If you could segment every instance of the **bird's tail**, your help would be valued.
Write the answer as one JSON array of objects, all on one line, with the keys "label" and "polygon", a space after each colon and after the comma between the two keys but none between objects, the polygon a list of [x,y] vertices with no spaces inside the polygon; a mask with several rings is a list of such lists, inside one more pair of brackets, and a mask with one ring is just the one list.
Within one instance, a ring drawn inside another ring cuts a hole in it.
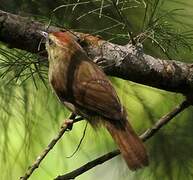
[{"label": "bird's tail", "polygon": [[123,121],[118,121],[118,119],[115,123],[115,120],[113,121],[112,122],[107,120],[105,124],[106,127],[109,132],[118,146],[122,155],[126,162],[129,168],[129,169],[134,170],[141,168],[148,165],[148,157],[143,143],[134,131],[131,126],[127,120]]}]

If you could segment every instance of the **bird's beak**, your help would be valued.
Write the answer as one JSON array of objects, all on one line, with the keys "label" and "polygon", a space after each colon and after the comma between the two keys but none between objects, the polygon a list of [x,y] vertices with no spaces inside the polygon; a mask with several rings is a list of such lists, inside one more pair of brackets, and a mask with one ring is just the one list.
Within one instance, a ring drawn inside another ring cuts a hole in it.
[{"label": "bird's beak", "polygon": [[39,30],[37,31],[42,37],[39,44],[38,45],[38,52],[41,48],[41,44],[44,43],[48,42],[49,40],[49,34],[48,33],[44,31]]},{"label": "bird's beak", "polygon": [[49,38],[49,34],[47,32],[39,30],[38,33],[42,35],[46,40]]}]

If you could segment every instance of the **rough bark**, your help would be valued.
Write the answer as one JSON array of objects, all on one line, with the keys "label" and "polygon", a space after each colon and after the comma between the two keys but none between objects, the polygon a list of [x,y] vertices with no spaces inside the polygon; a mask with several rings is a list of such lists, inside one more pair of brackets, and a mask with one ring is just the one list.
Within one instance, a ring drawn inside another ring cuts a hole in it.
[{"label": "rough bark", "polygon": [[[80,37],[81,41],[81,44],[86,51],[89,57],[99,64],[104,70],[108,75],[115,76],[124,79],[154,87],[165,90],[175,92],[186,93],[190,93],[193,89],[193,64],[189,64],[176,61],[158,59],[144,53],[141,45],[137,46],[133,46],[130,44],[123,46],[111,43],[94,36],[82,33],[75,32],[76,35]],[[46,25],[28,18],[23,17],[16,15],[11,14],[0,10],[0,41],[4,42],[8,44],[10,48],[17,48],[25,50],[34,53],[38,53],[38,45],[42,36],[37,32],[40,30],[45,30]],[[51,26],[49,29],[50,32],[62,30],[61,28]]]}]

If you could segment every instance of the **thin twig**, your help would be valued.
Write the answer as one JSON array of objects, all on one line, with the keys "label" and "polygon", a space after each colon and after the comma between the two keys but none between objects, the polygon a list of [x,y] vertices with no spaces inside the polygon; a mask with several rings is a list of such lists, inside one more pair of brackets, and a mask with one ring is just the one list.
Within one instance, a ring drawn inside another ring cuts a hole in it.
[{"label": "thin twig", "polygon": [[94,160],[89,162],[77,169],[72,171],[73,172],[67,173],[67,174],[56,177],[54,180],[69,180],[74,179],[78,176],[95,167],[96,166],[101,164],[105,162],[106,161],[107,161],[120,154],[120,151],[119,150],[115,150],[113,151],[108,153]]},{"label": "thin twig", "polygon": [[70,158],[74,156],[76,154],[80,147],[83,141],[86,134],[87,127],[88,125],[88,121],[87,121],[84,129],[83,134],[78,145],[75,150],[72,154],[66,157],[66,158]]},{"label": "thin twig", "polygon": [[[102,156],[94,160],[89,162],[82,166],[66,174],[56,177],[55,180],[67,180],[74,179],[78,176],[82,174],[96,166],[101,164],[107,161],[120,154],[120,151],[117,149]],[[145,131],[140,137],[143,141],[145,141],[152,137],[154,134],[158,132],[160,128],[161,128],[165,125],[174,117],[181,112],[187,108],[191,105],[188,101],[184,100],[181,104],[177,106],[171,111],[159,119],[153,126],[153,127]]]},{"label": "thin twig", "polygon": [[148,139],[152,137],[157,131],[169,122],[169,121],[180,113],[191,105],[189,101],[186,100],[184,101],[173,109],[173,110],[168,113],[160,118],[154,125],[153,127],[147,130],[141,135],[140,134],[140,138],[145,142]]},{"label": "thin twig", "polygon": [[130,30],[131,26],[131,25],[126,17],[123,13],[123,11],[122,13],[118,7],[118,4],[113,0],[111,0],[112,3],[114,7],[118,14],[118,15],[124,23],[127,28],[128,33],[130,37],[132,44],[135,45],[136,43]]},{"label": "thin twig", "polygon": [[[67,130],[71,128],[72,124],[73,124],[83,119],[81,118],[76,118],[75,120],[76,115],[75,115],[72,113],[69,118],[65,120],[60,129],[60,130],[55,138],[52,139],[48,145],[37,158],[32,165],[28,167],[28,169],[24,175],[25,176],[20,177],[20,180],[26,180],[31,176],[34,171],[34,170],[38,168],[41,162],[46,156],[49,152],[55,145]],[[68,122],[71,120],[72,120],[72,122]]]}]

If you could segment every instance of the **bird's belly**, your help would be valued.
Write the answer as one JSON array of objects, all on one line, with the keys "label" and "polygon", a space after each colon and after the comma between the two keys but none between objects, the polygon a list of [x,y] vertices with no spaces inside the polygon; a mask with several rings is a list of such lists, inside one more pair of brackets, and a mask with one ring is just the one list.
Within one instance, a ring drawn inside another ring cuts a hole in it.
[{"label": "bird's belly", "polygon": [[71,103],[66,101],[63,101],[63,104],[71,111],[76,114],[76,110],[75,106]]}]

